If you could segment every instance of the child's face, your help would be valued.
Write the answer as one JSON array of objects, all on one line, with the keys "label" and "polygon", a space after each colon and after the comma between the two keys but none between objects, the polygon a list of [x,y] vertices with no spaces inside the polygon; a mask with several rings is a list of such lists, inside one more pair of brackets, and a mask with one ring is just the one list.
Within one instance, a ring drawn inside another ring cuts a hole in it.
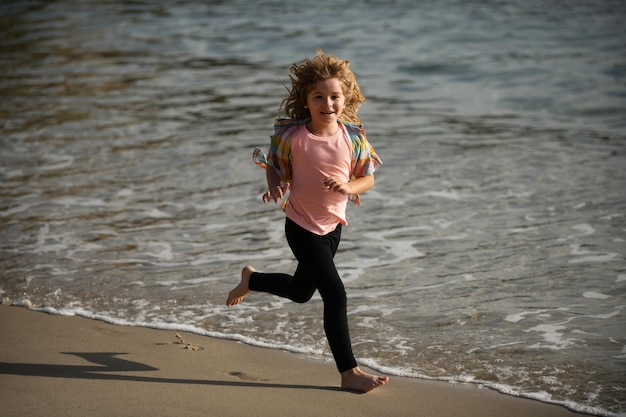
[{"label": "child's face", "polygon": [[315,86],[310,90],[307,96],[307,102],[305,108],[309,109],[312,123],[328,125],[332,123],[336,123],[345,108],[345,98],[340,81],[335,78],[316,82]]}]

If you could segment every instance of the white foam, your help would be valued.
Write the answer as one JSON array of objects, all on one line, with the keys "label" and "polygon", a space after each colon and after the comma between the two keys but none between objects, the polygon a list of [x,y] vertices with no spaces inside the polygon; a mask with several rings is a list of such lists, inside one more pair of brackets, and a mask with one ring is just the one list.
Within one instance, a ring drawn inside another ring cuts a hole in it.
[{"label": "white foam", "polygon": [[620,256],[619,254],[615,253],[608,253],[602,254],[580,257],[582,258],[573,259],[568,261],[570,263],[591,263],[598,262],[600,263],[609,262]]},{"label": "white foam", "polygon": [[521,341],[516,341],[512,342],[509,342],[496,344],[486,347],[478,347],[470,349],[466,352],[469,354],[472,354],[479,351],[486,350],[492,350],[514,345],[518,345],[524,343]]},{"label": "white foam", "polygon": [[98,198],[78,197],[68,197],[62,197],[51,200],[51,204],[56,204],[62,206],[66,208],[78,206],[81,207],[121,207],[120,203],[110,203]]},{"label": "white foam", "polygon": [[156,208],[154,208],[144,213],[148,216],[148,217],[158,219],[165,218],[169,218],[173,217],[169,214]]},{"label": "white foam", "polygon": [[341,262],[337,263],[337,267],[342,276],[342,280],[347,284],[356,280],[369,268],[374,266],[379,267],[386,265],[395,264],[410,259],[420,258],[426,255],[415,248],[416,240],[395,238],[398,234],[402,235],[415,230],[423,230],[424,226],[415,226],[413,227],[405,227],[380,231],[363,233],[366,240],[359,243],[359,247],[364,249],[371,248],[375,248],[375,252],[380,256],[362,257],[354,260]]},{"label": "white foam", "polygon": [[540,324],[525,331],[530,332],[538,332],[543,333],[544,344],[538,343],[529,346],[529,348],[545,348],[554,350],[558,350],[568,348],[574,345],[577,339],[567,338],[559,332],[567,328],[565,325],[574,319],[572,318],[563,322],[555,324]]},{"label": "white foam", "polygon": [[537,343],[529,346],[529,348],[545,348],[554,350],[558,350],[568,348],[575,344],[575,339],[569,339],[563,336],[559,331],[567,328],[566,326],[559,324],[542,324],[526,330],[530,332],[534,331],[543,333],[545,344]]},{"label": "white foam", "polygon": [[429,191],[421,194],[421,195],[429,197],[433,197],[446,199],[458,201],[462,199],[457,191],[443,190],[441,191]]},{"label": "white foam", "polygon": [[568,263],[574,263],[601,262],[599,263],[609,262],[621,256],[620,254],[616,253],[610,253],[594,252],[582,249],[581,250],[582,244],[570,244],[571,254],[575,256],[581,256],[578,258],[569,260]]},{"label": "white foam", "polygon": [[[186,262],[185,264],[196,266],[200,266],[217,262],[235,261],[240,262],[244,256],[240,253],[214,253],[210,254],[203,254],[191,262]],[[245,255],[245,259],[249,261],[256,260],[263,260],[277,258],[286,254],[285,250],[283,249],[270,248],[263,251],[247,253]]]},{"label": "white foam", "polygon": [[132,195],[134,193],[132,189],[126,188],[121,190],[120,190],[116,193],[116,197],[128,197]]},{"label": "white foam", "polygon": [[608,319],[619,316],[622,313],[618,310],[612,311],[614,312],[603,314],[597,314],[584,316],[587,317],[601,319]]},{"label": "white foam", "polygon": [[572,229],[577,230],[581,232],[580,236],[595,234],[595,230],[591,225],[584,223],[585,224],[581,224],[573,226],[572,225]]},{"label": "white foam", "polygon": [[118,236],[120,235],[116,232],[110,229],[94,229],[96,230],[91,230],[90,233],[91,235],[100,236]]},{"label": "white foam", "polygon": [[450,227],[453,223],[448,220],[444,219],[435,219],[431,222],[434,224],[443,229],[446,229]]},{"label": "white foam", "polygon": [[[58,243],[62,238],[61,236],[53,235],[50,234],[50,227],[49,223],[45,223],[40,228],[37,235],[36,242],[36,247],[33,252],[39,254],[43,253],[52,252],[58,253],[64,250],[68,247],[67,243]],[[56,241],[57,243],[46,243],[50,240]]]},{"label": "white foam", "polygon": [[[408,259],[420,258],[426,255],[413,247],[418,241],[407,239],[400,239],[393,237],[399,234],[404,234],[411,231],[420,230],[424,230],[424,226],[416,226],[412,227],[405,227],[375,232],[367,232],[362,234],[372,242],[381,242],[372,244],[377,248],[383,248],[384,250],[377,249],[383,254],[377,259],[373,258],[367,259],[359,259],[356,264],[364,266],[363,261],[378,265],[385,264],[396,263]],[[389,259],[381,259],[384,257]]]},{"label": "white foam", "polygon": [[[201,277],[192,279],[180,280],[160,280],[155,283],[162,286],[171,287],[176,290],[195,287],[206,283],[218,281],[223,278],[215,276],[213,277]],[[139,283],[142,285],[144,283]]]},{"label": "white foam", "polygon": [[582,223],[582,224],[575,225],[571,227],[573,230],[577,230],[580,233],[576,235],[569,235],[566,237],[557,239],[558,242],[568,241],[579,237],[591,235],[595,233],[595,229],[590,225],[586,223]]},{"label": "white foam", "polygon": [[[518,313],[509,315],[504,318],[505,321],[511,322],[515,323],[525,319],[527,317],[525,316],[534,315],[540,316],[547,311],[551,311],[552,310],[542,309],[538,309],[540,310],[532,311],[525,311]],[[566,308],[561,308],[563,309],[558,309],[561,310],[569,310]]]},{"label": "white foam", "polygon": [[590,291],[583,293],[583,297],[593,299],[607,299],[611,297],[608,295]]},{"label": "white foam", "polygon": [[624,214],[622,213],[614,213],[616,214],[611,214],[604,216],[600,217],[601,220],[609,220],[609,221],[613,219],[613,218],[617,218],[624,217]]},{"label": "white foam", "polygon": [[528,214],[524,216],[525,220],[530,221],[528,222],[533,222],[537,219],[530,214]]},{"label": "white foam", "polygon": [[43,171],[48,171],[67,168],[73,164],[75,159],[72,155],[59,155],[47,154],[46,157],[52,164],[43,165],[37,168],[38,170]]},{"label": "white foam", "polygon": [[174,256],[172,252],[172,248],[170,243],[166,242],[146,242],[145,245],[149,248],[147,249],[151,250],[155,252],[146,252],[147,255],[151,256],[164,261],[172,260]]},{"label": "white foam", "polygon": [[23,174],[23,170],[19,169],[9,169],[4,167],[0,167],[0,172],[5,178],[9,179],[22,176]]},{"label": "white foam", "polygon": [[25,203],[3,211],[0,211],[0,216],[7,217],[5,216],[10,216],[14,214],[20,213],[28,211],[31,207],[35,206],[39,203]]}]

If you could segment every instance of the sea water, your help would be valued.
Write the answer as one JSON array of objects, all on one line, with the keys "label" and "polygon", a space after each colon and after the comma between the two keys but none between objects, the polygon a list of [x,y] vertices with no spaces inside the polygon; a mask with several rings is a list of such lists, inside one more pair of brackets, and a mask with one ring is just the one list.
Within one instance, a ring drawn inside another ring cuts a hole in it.
[{"label": "sea water", "polygon": [[267,147],[291,64],[313,55],[316,47],[349,60],[367,100],[359,114],[384,165],[377,171],[375,188],[362,196],[362,206],[351,205],[336,262],[349,296],[349,317],[355,353],[362,364],[392,375],[471,383],[601,416],[626,415],[626,40],[626,5],[621,1],[458,0],[418,1],[319,0],[309,4],[269,1],[98,2],[94,0],[5,2],[0,5],[0,292],[4,302],[61,314],[77,314],[118,324],[184,330],[331,360],[322,328],[322,304],[318,294],[305,306],[264,294],[250,294],[242,305],[226,309],[224,302],[246,263],[264,271],[292,272],[296,265],[284,239],[282,210],[259,199],[265,188],[264,173],[250,160],[254,146]]}]

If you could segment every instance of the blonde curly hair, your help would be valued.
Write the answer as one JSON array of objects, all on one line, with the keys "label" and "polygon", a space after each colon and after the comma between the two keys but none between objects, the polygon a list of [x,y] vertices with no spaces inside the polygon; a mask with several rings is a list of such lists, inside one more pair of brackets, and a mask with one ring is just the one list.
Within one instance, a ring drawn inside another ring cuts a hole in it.
[{"label": "blonde curly hair", "polygon": [[303,60],[300,64],[293,63],[289,70],[291,83],[291,88],[287,87],[288,95],[282,102],[280,108],[284,110],[287,117],[297,120],[305,120],[311,117],[309,110],[305,108],[307,101],[307,95],[317,82],[335,78],[341,82],[346,105],[341,117],[345,122],[361,123],[357,115],[358,109],[365,100],[356,81],[356,77],[349,66],[349,61],[338,58],[332,55],[325,55],[321,49],[317,47],[315,58]]}]

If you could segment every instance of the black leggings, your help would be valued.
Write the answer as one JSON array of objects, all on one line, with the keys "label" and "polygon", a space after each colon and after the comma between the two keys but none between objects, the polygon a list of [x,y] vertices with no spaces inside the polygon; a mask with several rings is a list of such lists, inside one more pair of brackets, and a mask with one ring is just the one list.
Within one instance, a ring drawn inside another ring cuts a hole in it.
[{"label": "black leggings", "polygon": [[324,305],[324,330],[339,372],[343,372],[357,366],[352,350],[347,319],[347,299],[344,286],[334,264],[333,259],[340,243],[341,231],[341,224],[337,225],[336,229],[324,236],[320,236],[306,230],[287,218],[285,225],[285,231],[288,243],[298,262],[294,276],[282,273],[262,273],[256,272],[251,275],[249,285],[250,290],[270,293],[300,303],[308,302],[316,290],[320,292]]}]

